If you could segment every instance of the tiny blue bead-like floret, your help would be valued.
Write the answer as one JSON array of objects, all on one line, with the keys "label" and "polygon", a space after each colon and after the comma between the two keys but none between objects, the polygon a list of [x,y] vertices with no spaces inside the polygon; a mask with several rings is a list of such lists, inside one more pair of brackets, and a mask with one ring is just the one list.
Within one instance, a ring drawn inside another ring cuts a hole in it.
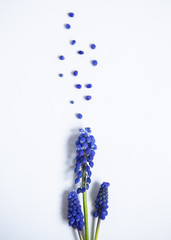
[{"label": "tiny blue bead-like floret", "polygon": [[68,24],[65,24],[65,28],[68,29],[72,28],[71,27],[70,24],[66,23]]},{"label": "tiny blue bead-like floret", "polygon": [[83,55],[84,53],[84,51],[80,50],[79,49],[78,54]]},{"label": "tiny blue bead-like floret", "polygon": [[77,193],[74,191],[73,191],[68,194],[68,217],[69,225],[75,229],[76,227],[79,231],[83,231],[82,230],[84,226],[84,219],[80,204]]},{"label": "tiny blue bead-like floret", "polygon": [[74,86],[78,89],[81,89],[82,87],[82,85],[81,84],[77,84]]},{"label": "tiny blue bead-like floret", "polygon": [[72,100],[69,102],[72,104],[74,104],[74,101]]},{"label": "tiny blue bead-like floret", "polygon": [[92,173],[90,169],[94,166],[94,164],[93,160],[95,155],[95,151],[97,148],[95,141],[95,139],[93,135],[91,135],[91,129],[88,127],[84,128],[86,129],[80,129],[80,134],[77,141],[76,142],[76,152],[77,152],[75,169],[76,177],[75,182],[76,184],[80,182],[78,179],[79,178],[85,179],[82,181],[82,185],[77,189],[77,193],[82,193],[89,189],[89,185],[91,182],[91,177]]},{"label": "tiny blue bead-like floret", "polygon": [[93,98],[89,95],[85,96],[86,101],[87,100],[91,100],[89,99]]},{"label": "tiny blue bead-like floret", "polygon": [[81,113],[78,113],[77,116],[78,119],[82,119],[82,117],[83,117]]},{"label": "tiny blue bead-like floret", "polygon": [[71,45],[75,45],[76,44],[76,40],[71,40],[70,43]]},{"label": "tiny blue bead-like floret", "polygon": [[70,17],[74,17],[74,13],[73,12],[69,12],[68,15]]},{"label": "tiny blue bead-like floret", "polygon": [[61,72],[59,75],[59,77],[63,77],[64,76]]},{"label": "tiny blue bead-like floret", "polygon": [[95,49],[96,47],[96,45],[94,44],[90,44],[91,49]]},{"label": "tiny blue bead-like floret", "polygon": [[75,70],[72,72],[73,76],[77,76],[78,75],[78,71],[76,70]]},{"label": "tiny blue bead-like floret", "polygon": [[97,60],[92,60],[91,62],[93,66],[97,66],[98,63]]},{"label": "tiny blue bead-like floret", "polygon": [[62,55],[60,55],[59,58],[60,60],[64,60],[66,58]]},{"label": "tiny blue bead-like floret", "polygon": [[86,85],[86,88],[92,88],[92,83],[91,85],[90,83]]},{"label": "tiny blue bead-like floret", "polygon": [[105,219],[108,214],[108,210],[107,212],[108,206],[108,187],[111,185],[107,182],[103,182],[100,187],[95,203],[95,206],[96,210],[93,214],[94,217],[98,217],[103,220]]}]

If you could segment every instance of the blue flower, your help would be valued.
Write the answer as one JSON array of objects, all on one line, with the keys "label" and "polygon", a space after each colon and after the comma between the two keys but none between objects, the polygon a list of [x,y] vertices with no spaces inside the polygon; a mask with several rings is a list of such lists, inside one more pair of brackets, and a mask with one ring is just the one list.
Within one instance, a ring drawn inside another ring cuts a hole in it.
[{"label": "blue flower", "polygon": [[77,193],[74,191],[73,191],[68,194],[68,217],[69,225],[73,227],[73,228],[77,228],[80,231],[82,231],[84,224],[84,219],[80,204]]},{"label": "blue flower", "polygon": [[110,185],[109,183],[105,182],[104,181],[101,185],[101,186],[98,193],[97,198],[95,202],[95,206],[96,210],[93,214],[94,217],[98,217],[103,220],[104,220],[107,215],[108,215],[108,210],[107,212],[108,206],[108,188]]},{"label": "blue flower", "polygon": [[92,173],[90,169],[94,166],[94,164],[93,160],[95,155],[95,151],[97,148],[96,144],[95,143],[95,139],[93,135],[89,135],[91,134],[91,129],[88,127],[84,129],[80,129],[80,134],[77,141],[76,142],[76,152],[77,154],[76,159],[75,172],[77,176],[76,175],[75,184],[76,184],[80,182],[79,178],[82,178],[82,186],[77,189],[77,193],[81,193],[85,192],[89,187],[90,182],[91,184],[91,177]]}]

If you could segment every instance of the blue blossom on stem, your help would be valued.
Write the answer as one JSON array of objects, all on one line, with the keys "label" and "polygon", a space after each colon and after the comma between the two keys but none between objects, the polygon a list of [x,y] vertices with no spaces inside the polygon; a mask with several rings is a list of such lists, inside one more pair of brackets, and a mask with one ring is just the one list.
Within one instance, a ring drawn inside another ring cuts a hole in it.
[{"label": "blue blossom on stem", "polygon": [[108,206],[108,188],[110,185],[109,183],[105,182],[104,181],[101,185],[101,186],[98,193],[97,198],[95,202],[95,206],[96,210],[93,215],[94,217],[98,217],[103,220],[104,220],[107,215],[108,215],[108,210],[107,212]]},{"label": "blue blossom on stem", "polygon": [[68,215],[69,225],[73,227],[73,228],[77,228],[80,231],[82,231],[84,224],[84,219],[80,204],[77,193],[74,191],[73,191],[68,194]]},{"label": "blue blossom on stem", "polygon": [[95,139],[93,135],[89,135],[91,134],[91,130],[90,128],[86,128],[84,129],[80,129],[80,134],[77,141],[76,142],[76,150],[77,154],[76,159],[75,172],[77,175],[76,179],[75,180],[75,184],[79,183],[80,182],[80,178],[82,178],[82,186],[77,189],[77,193],[84,193],[89,187],[90,182],[91,184],[91,176],[92,174],[91,169],[94,165],[94,164],[93,160],[95,155],[95,151],[97,148],[96,144],[95,143]]}]

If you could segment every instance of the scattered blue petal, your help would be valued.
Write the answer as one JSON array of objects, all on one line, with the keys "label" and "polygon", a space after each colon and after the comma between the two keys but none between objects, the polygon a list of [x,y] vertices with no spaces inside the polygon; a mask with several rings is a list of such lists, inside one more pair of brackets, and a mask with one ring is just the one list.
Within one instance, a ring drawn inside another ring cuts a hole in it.
[{"label": "scattered blue petal", "polygon": [[92,88],[92,84],[86,84],[86,88]]},{"label": "scattered blue petal", "polygon": [[97,60],[92,60],[91,62],[93,66],[97,66],[98,63]]},{"label": "scattered blue petal", "polygon": [[68,15],[70,17],[74,17],[75,14],[73,12],[69,12]]},{"label": "scattered blue petal", "polygon": [[70,43],[71,45],[75,45],[76,44],[76,40],[71,40]]},{"label": "scattered blue petal", "polygon": [[78,113],[77,116],[78,119],[82,119],[82,117],[83,117],[81,113]]},{"label": "scattered blue petal", "polygon": [[96,45],[94,44],[90,44],[91,49],[95,49],[96,47]]},{"label": "scattered blue petal", "polygon": [[78,71],[76,70],[75,70],[72,72],[73,76],[77,76],[78,75]]},{"label": "scattered blue petal", "polygon": [[62,55],[60,56],[59,57],[60,60],[64,60],[66,58]]},{"label": "scattered blue petal", "polygon": [[78,54],[83,55],[84,53],[84,51],[80,50],[79,49]]},{"label": "scattered blue petal", "polygon": [[82,85],[81,84],[77,84],[74,86],[78,89],[81,89],[82,87]]},{"label": "scattered blue petal", "polygon": [[87,100],[91,100],[89,99],[93,98],[89,95],[85,96],[86,101]]},{"label": "scattered blue petal", "polygon": [[68,29],[72,28],[71,27],[70,24],[65,24],[65,28]]}]

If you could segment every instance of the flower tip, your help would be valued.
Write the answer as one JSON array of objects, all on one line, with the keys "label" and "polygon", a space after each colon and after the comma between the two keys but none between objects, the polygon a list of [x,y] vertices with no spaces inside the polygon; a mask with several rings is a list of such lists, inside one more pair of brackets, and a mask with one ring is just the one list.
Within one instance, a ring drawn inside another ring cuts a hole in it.
[{"label": "flower tip", "polygon": [[91,128],[90,127],[86,127],[85,130],[89,133],[91,133]]}]

